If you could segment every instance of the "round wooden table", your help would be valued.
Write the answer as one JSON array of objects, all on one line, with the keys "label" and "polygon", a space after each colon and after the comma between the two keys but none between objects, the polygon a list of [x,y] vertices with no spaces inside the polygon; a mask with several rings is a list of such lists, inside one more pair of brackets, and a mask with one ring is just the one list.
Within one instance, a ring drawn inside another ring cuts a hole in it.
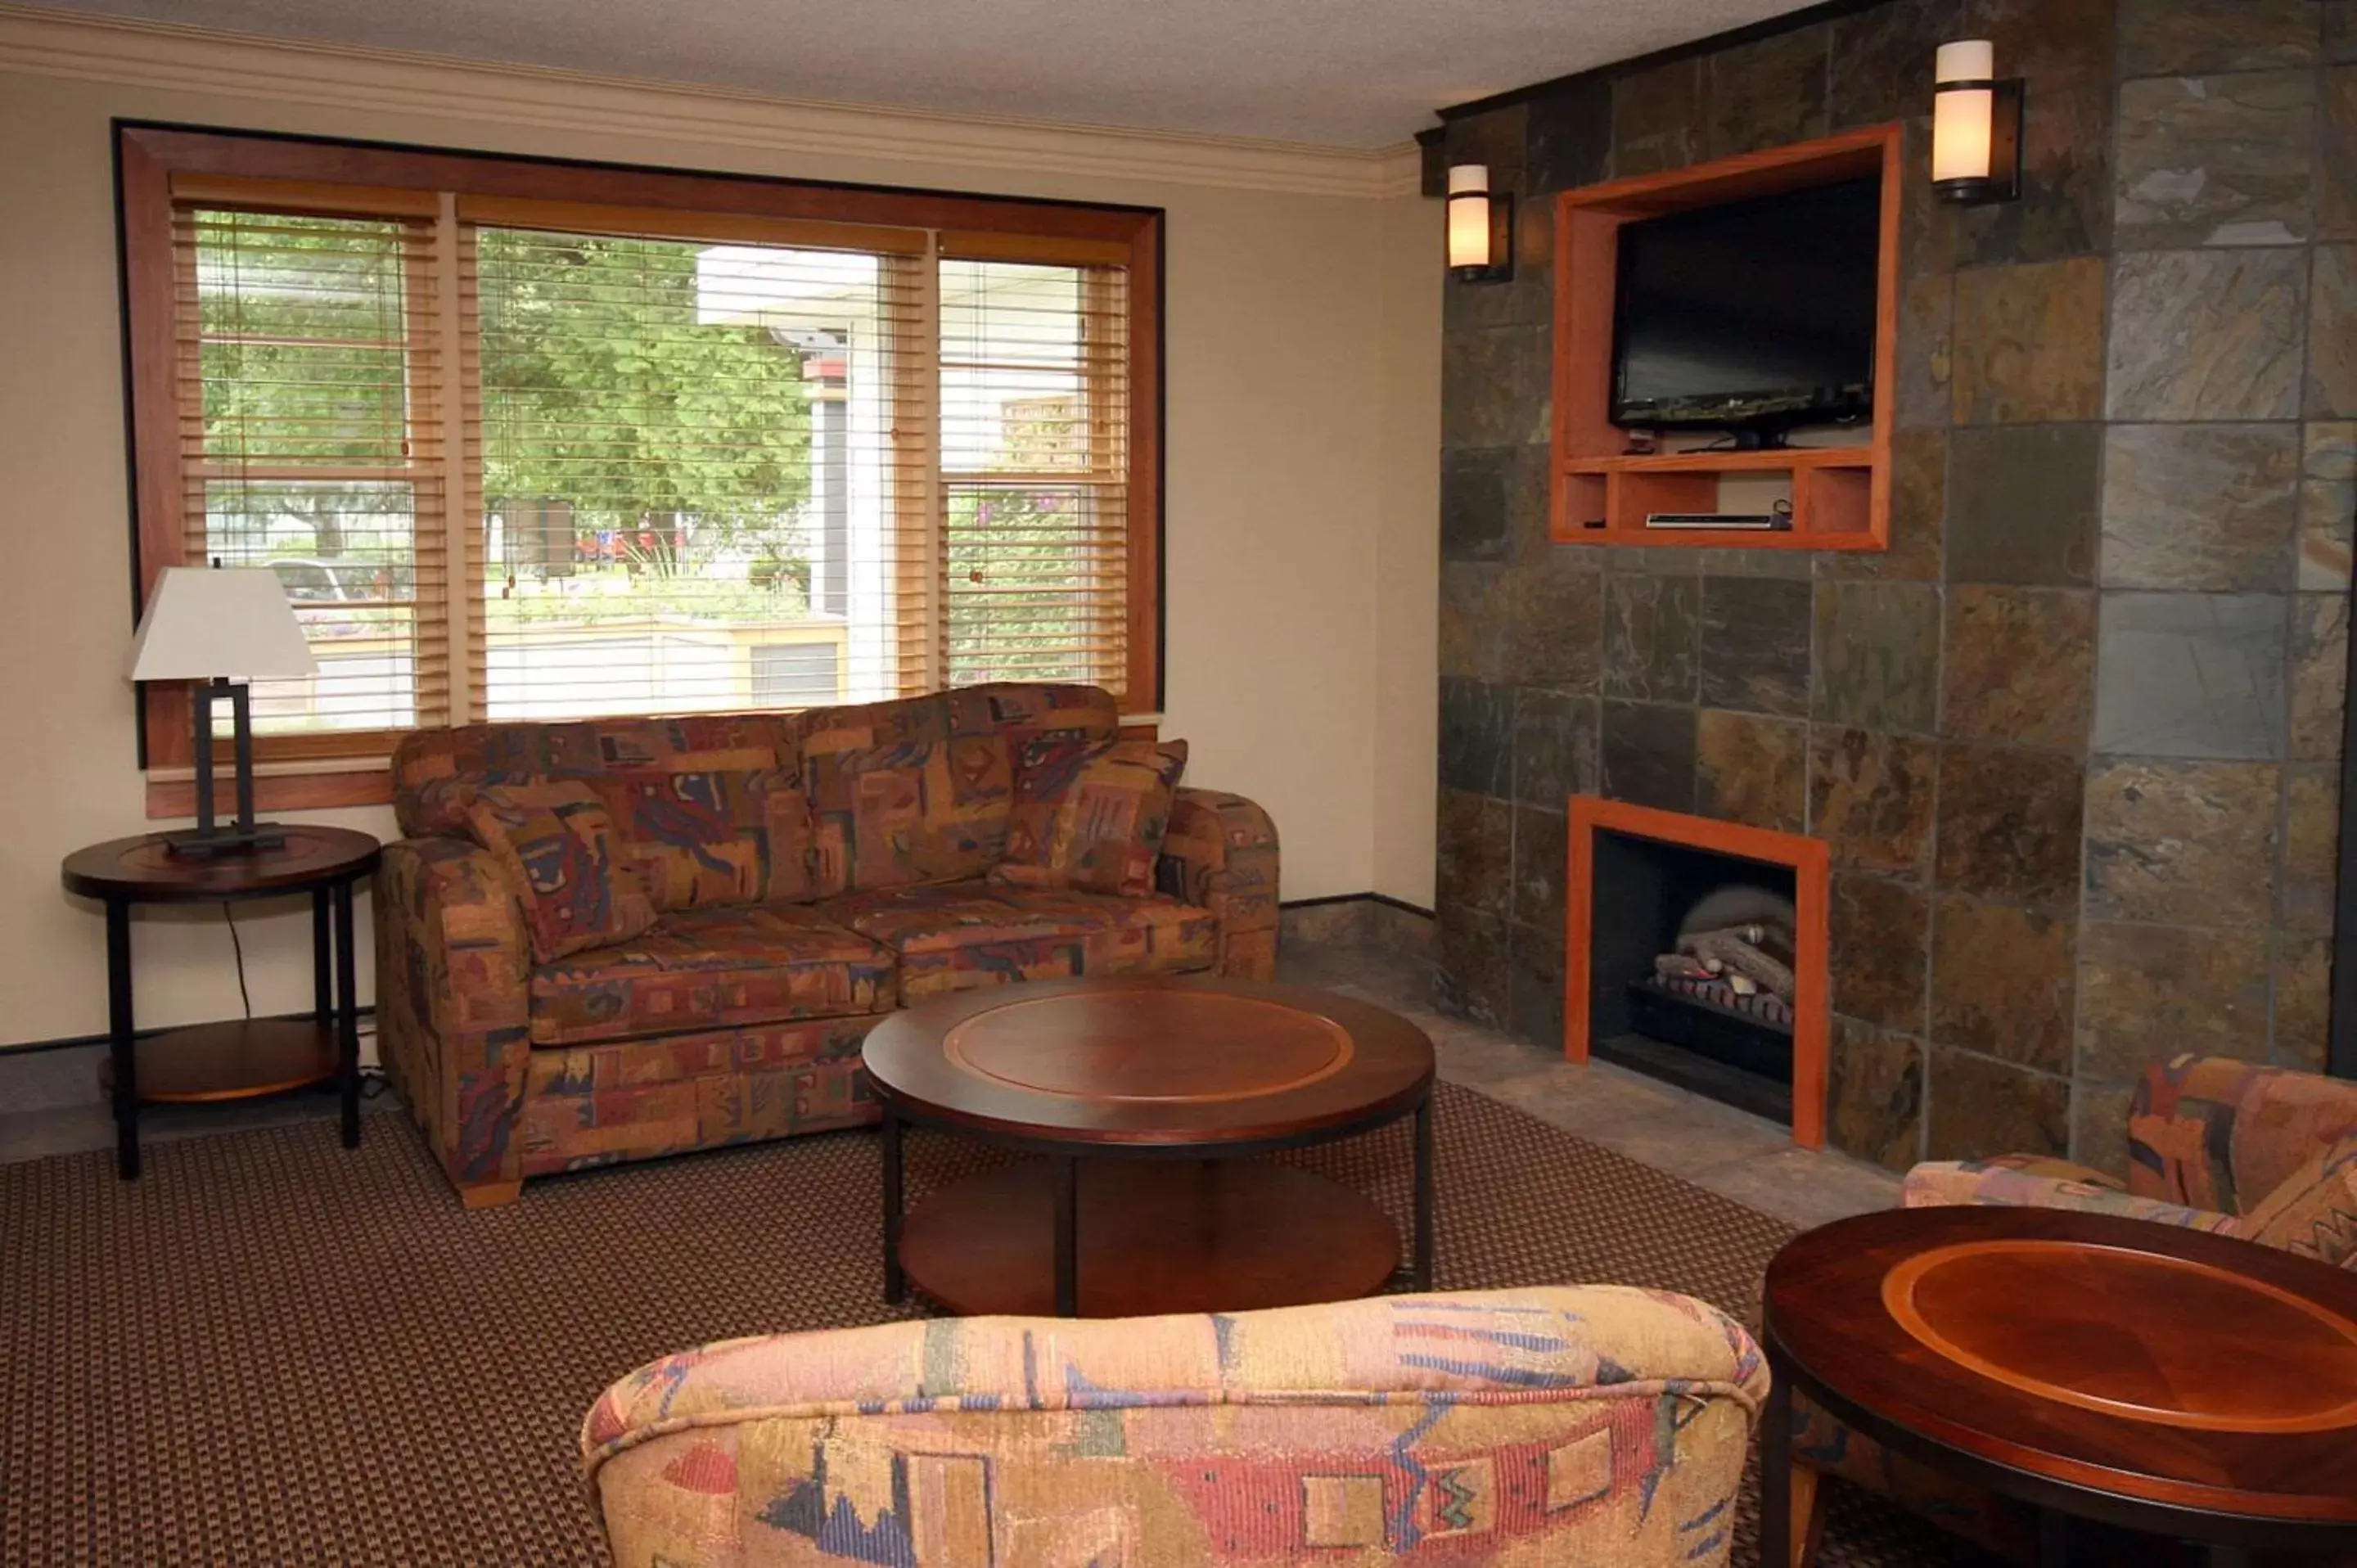
[{"label": "round wooden table", "polygon": [[[359,1144],[359,1070],[353,894],[356,884],[373,871],[382,854],[378,840],[354,829],[284,826],[285,843],[279,847],[200,858],[172,854],[171,835],[151,832],[79,849],[62,863],[61,880],[68,892],[102,901],[107,921],[110,1056],[103,1073],[117,1127],[119,1175],[126,1180],[139,1176],[137,1113],[141,1101],[231,1100],[279,1092],[333,1079],[340,1081],[343,1144]],[[242,1019],[169,1030],[138,1040],[133,1015],[130,913],[133,905],[226,903],[309,893],[313,911],[315,1009],[308,1019]]]},{"label": "round wooden table", "polygon": [[[1307,1171],[1242,1157],[1339,1140],[1415,1117],[1414,1288],[1429,1288],[1433,1236],[1432,1043],[1415,1026],[1376,1006],[1308,988],[1210,978],[1139,976],[1035,983],[952,996],[894,1015],[867,1036],[863,1058],[883,1105],[885,1294],[898,1304],[909,1283],[955,1313],[1107,1316],[1250,1309],[1363,1296],[1383,1289],[1399,1265],[1397,1230],[1369,1197]],[[1048,1156],[961,1180],[902,1215],[902,1127],[913,1122]]]},{"label": "round wooden table", "polygon": [[1815,1474],[1792,1463],[1790,1403],[1796,1391],[1887,1448],[2042,1510],[2041,1561],[2072,1562],[2070,1520],[2079,1519],[2202,1544],[2228,1563],[2248,1549],[2335,1554],[2357,1550],[2357,1275],[2251,1242],[2115,1217],[2053,1210],[1959,1207],[1895,1210],[1845,1219],[1803,1235],[1780,1251],[1766,1274],[1762,1337],[1774,1381],[1762,1428],[1762,1562],[1805,1562],[1816,1538]]}]

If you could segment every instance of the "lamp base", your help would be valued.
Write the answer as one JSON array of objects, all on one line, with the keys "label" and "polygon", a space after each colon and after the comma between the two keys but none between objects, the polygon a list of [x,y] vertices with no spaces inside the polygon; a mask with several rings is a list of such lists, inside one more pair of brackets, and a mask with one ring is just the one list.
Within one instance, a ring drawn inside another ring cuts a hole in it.
[{"label": "lamp base", "polygon": [[263,822],[249,825],[185,831],[166,835],[167,853],[178,859],[211,859],[270,852],[285,847],[287,833],[275,823]]}]

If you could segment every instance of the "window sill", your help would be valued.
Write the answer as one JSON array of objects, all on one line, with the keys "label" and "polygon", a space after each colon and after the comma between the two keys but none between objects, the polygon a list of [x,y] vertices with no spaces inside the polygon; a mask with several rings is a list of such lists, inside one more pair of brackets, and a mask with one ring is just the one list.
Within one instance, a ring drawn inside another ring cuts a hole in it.
[{"label": "window sill", "polygon": [[[393,796],[389,764],[360,769],[258,774],[255,780],[257,811],[301,811],[390,804]],[[145,816],[149,821],[192,820],[196,814],[196,791],[192,776],[159,777],[151,773],[146,781]],[[215,775],[216,809],[233,810],[233,779],[225,770]]]}]

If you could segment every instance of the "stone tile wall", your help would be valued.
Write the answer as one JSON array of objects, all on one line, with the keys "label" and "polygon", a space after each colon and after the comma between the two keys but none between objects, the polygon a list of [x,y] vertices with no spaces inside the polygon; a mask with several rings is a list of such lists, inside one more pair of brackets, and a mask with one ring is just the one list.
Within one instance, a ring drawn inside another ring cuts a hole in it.
[{"label": "stone tile wall", "polygon": [[[2322,1061],[2357,452],[2357,0],[1894,0],[1866,11],[1665,65],[1590,75],[1540,98],[1448,125],[1450,161],[1480,160],[1523,199],[1515,282],[1448,288],[1444,398],[1437,958],[1445,1003],[1546,1045],[1560,1040],[1565,796],[1579,790],[1825,837],[1835,850],[1835,1140],[1885,1165],[2006,1150],[2063,1153],[2118,1168],[2127,1087],[2150,1059],[2193,1047],[2313,1068]],[[1891,550],[1871,556],[1554,546],[1545,537],[1552,191],[1894,118],[1912,118]],[[2029,79],[2026,199],[1957,214],[1930,201],[1922,144],[1933,48],[1970,35],[1995,38],[2002,68]]]}]

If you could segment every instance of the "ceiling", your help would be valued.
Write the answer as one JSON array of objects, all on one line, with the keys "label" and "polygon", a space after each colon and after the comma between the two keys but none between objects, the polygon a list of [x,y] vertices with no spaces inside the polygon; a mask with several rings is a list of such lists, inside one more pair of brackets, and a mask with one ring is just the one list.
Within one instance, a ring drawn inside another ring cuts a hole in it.
[{"label": "ceiling", "polygon": [[364,46],[759,91],[778,97],[1364,148],[1396,145],[1430,122],[1433,109],[1644,53],[1800,8],[1800,0],[45,0],[54,7],[316,42]]}]

